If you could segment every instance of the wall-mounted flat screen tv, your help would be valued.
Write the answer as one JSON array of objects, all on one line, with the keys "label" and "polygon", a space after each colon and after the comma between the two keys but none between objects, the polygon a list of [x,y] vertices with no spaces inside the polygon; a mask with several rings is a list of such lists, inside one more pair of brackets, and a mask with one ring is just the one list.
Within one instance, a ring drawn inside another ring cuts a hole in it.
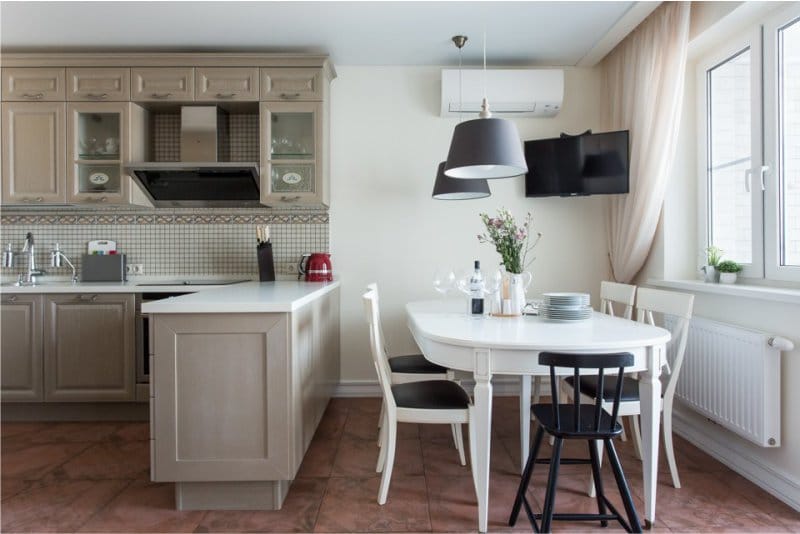
[{"label": "wall-mounted flat screen tv", "polygon": [[625,130],[605,133],[588,133],[576,136],[564,136],[557,138],[525,141],[524,146],[528,172],[525,176],[525,197],[594,195],[598,194],[621,194],[629,192],[629,132]]}]

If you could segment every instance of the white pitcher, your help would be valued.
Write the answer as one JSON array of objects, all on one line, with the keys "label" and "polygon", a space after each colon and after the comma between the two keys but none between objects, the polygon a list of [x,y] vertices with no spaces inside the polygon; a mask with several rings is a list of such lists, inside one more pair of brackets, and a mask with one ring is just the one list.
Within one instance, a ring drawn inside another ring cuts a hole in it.
[{"label": "white pitcher", "polygon": [[501,299],[501,313],[504,315],[521,315],[526,304],[526,291],[532,280],[532,274],[527,271],[520,273],[504,273],[502,285],[500,289]]}]

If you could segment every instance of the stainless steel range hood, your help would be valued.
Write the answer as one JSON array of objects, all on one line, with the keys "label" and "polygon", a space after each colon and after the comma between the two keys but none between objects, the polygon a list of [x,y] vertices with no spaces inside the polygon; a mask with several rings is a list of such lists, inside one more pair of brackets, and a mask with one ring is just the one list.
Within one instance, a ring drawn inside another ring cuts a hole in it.
[{"label": "stainless steel range hood", "polygon": [[218,124],[223,124],[226,118],[216,106],[183,106],[181,110],[180,162],[151,162],[133,163],[125,167],[155,207],[243,207],[260,205],[258,162],[218,162],[222,150],[227,148],[227,139],[220,136],[220,130],[227,132],[227,128],[218,128]]}]

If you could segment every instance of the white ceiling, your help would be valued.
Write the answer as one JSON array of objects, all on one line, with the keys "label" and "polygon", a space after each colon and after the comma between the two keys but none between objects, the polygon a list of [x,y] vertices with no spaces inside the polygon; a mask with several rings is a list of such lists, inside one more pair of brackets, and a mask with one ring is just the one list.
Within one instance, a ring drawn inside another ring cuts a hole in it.
[{"label": "white ceiling", "polygon": [[464,65],[480,64],[482,32],[486,30],[488,65],[575,65],[605,42],[622,38],[607,36],[620,33],[619,21],[630,18],[637,2],[490,2],[351,2],[258,1],[246,2],[7,2],[0,2],[0,45],[4,51],[243,51],[327,53],[338,65],[457,65],[457,53],[449,37],[464,33],[470,39],[464,50]]}]

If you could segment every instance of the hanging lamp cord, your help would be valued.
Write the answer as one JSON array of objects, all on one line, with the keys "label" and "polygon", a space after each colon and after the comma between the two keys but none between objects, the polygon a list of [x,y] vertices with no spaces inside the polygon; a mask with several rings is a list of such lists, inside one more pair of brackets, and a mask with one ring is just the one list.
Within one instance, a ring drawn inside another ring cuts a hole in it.
[{"label": "hanging lamp cord", "polygon": [[482,102],[481,111],[479,115],[480,118],[491,118],[491,113],[489,109],[489,105],[487,96],[486,79],[486,31],[484,28],[483,35],[483,98]]}]

